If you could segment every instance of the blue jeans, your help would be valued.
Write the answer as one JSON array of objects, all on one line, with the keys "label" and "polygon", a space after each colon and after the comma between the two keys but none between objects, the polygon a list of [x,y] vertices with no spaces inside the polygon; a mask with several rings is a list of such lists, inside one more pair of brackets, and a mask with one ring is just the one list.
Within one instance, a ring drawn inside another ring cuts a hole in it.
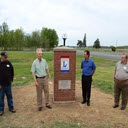
[{"label": "blue jeans", "polygon": [[4,104],[5,106],[4,101],[4,97],[6,93],[8,105],[9,110],[13,109],[14,108],[13,104],[13,100],[11,88],[12,85],[11,84],[7,86],[5,86],[1,85],[0,96],[0,112],[4,111]]}]

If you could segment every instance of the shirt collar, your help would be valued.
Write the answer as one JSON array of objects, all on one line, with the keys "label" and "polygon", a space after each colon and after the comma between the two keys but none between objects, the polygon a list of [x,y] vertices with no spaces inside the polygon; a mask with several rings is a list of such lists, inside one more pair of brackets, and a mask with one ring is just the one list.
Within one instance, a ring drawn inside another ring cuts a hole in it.
[{"label": "shirt collar", "polygon": [[42,57],[41,60],[41,61],[37,58],[38,62],[40,62],[42,61]]},{"label": "shirt collar", "polygon": [[[126,65],[128,63],[126,62],[124,65]],[[123,64],[122,61],[121,64]]]},{"label": "shirt collar", "polygon": [[86,61],[86,59],[84,59],[85,62],[88,62],[89,60],[89,59]]}]

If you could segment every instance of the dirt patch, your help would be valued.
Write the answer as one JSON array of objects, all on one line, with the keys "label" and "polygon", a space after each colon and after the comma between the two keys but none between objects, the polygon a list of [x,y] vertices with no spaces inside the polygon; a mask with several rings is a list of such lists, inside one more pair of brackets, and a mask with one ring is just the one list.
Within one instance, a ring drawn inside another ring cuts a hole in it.
[{"label": "dirt patch", "polygon": [[81,82],[77,80],[76,85],[76,102],[74,103],[60,104],[55,104],[52,102],[53,96],[53,86],[49,84],[50,96],[50,102],[53,108],[53,109],[49,110],[44,106],[42,111],[41,112],[37,111],[36,93],[36,89],[34,85],[34,83],[20,87],[12,87],[13,93],[15,109],[18,111],[14,114],[8,112],[7,103],[5,99],[5,114],[1,117],[0,127],[10,126],[31,127],[39,127],[43,126],[41,121],[43,121],[45,126],[49,127],[52,124],[59,121],[60,122],[62,121],[68,124],[71,123],[82,124],[88,127],[97,128],[95,127],[104,126],[117,128],[122,127],[127,128],[128,126],[128,108],[127,108],[123,111],[119,108],[113,109],[112,107],[114,102],[114,98],[111,94],[107,94],[96,88],[92,88],[91,102],[91,106],[89,108],[86,104],[82,105],[81,103],[82,99],[81,94]]}]

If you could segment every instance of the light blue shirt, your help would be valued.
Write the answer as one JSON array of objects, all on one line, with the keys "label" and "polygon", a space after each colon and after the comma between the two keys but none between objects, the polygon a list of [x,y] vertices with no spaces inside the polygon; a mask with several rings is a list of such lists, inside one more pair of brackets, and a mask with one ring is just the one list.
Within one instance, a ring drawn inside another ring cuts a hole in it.
[{"label": "light blue shirt", "polygon": [[41,61],[37,58],[33,63],[31,68],[31,72],[32,72],[38,77],[43,77],[47,75],[46,70],[47,68],[48,70],[48,66],[46,60],[42,58]]}]

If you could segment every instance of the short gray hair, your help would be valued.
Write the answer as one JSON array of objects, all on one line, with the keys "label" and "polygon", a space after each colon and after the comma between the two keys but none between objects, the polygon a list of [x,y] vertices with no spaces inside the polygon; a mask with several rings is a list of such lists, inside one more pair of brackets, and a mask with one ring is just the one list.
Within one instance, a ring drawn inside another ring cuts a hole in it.
[{"label": "short gray hair", "polygon": [[42,49],[41,48],[37,48],[36,51],[36,53],[41,52],[42,54]]},{"label": "short gray hair", "polygon": [[128,59],[128,56],[125,54],[123,54],[121,55],[125,55],[126,59]]}]

